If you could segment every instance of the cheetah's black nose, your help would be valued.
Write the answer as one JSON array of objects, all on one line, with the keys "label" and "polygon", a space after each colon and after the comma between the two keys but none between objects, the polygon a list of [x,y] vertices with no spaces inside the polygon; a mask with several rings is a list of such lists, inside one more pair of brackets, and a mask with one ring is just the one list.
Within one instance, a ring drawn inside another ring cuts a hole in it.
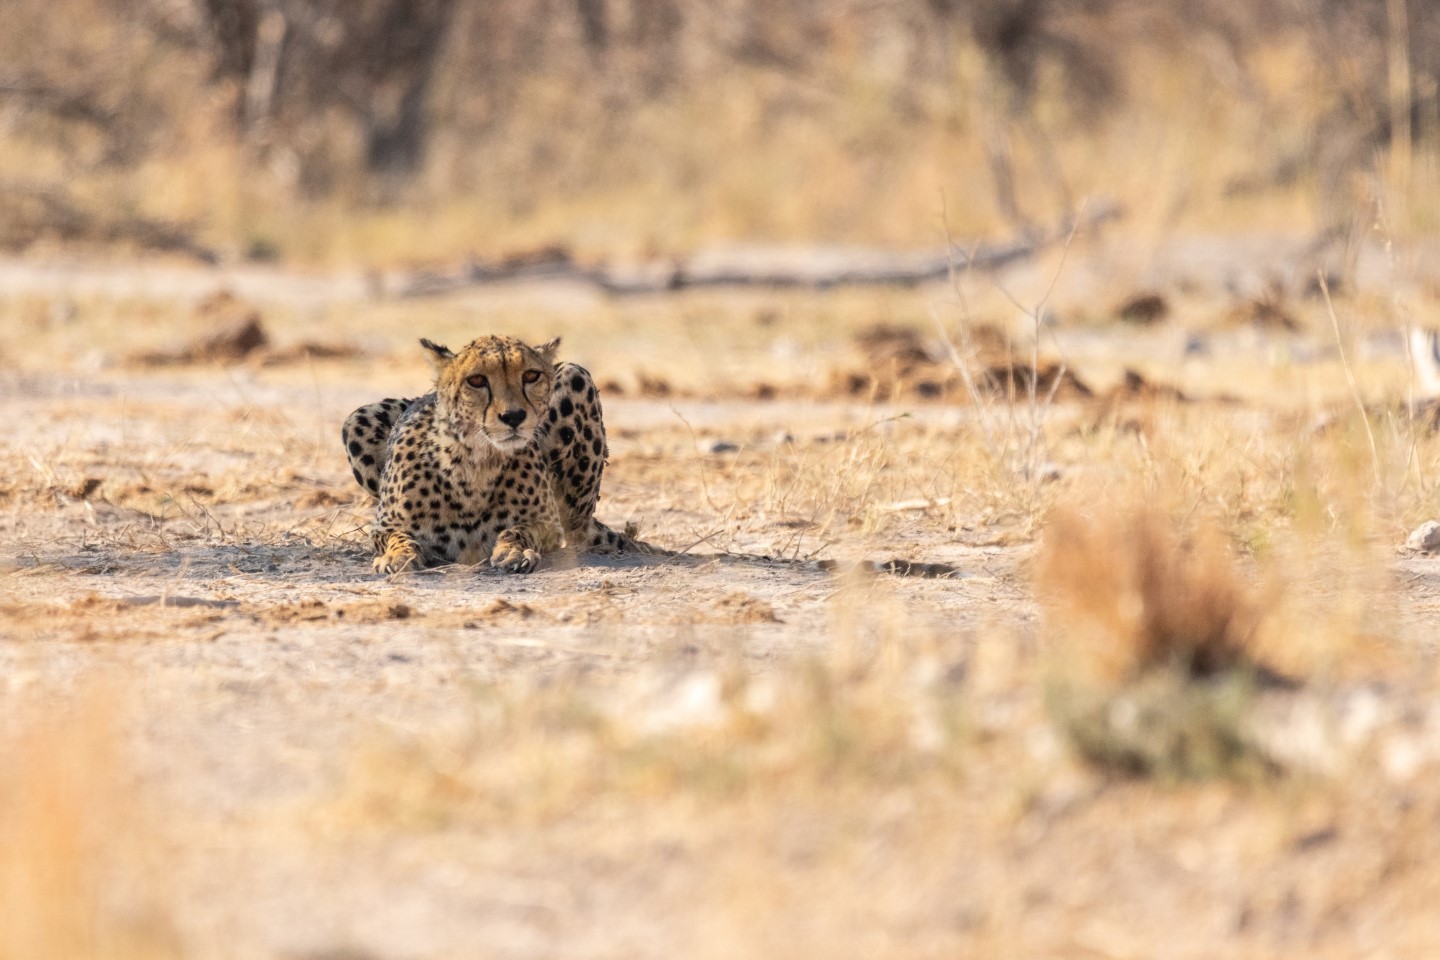
[{"label": "cheetah's black nose", "polygon": [[526,418],[526,411],[523,409],[513,409],[499,415],[499,419],[505,424],[513,429],[518,427]]}]

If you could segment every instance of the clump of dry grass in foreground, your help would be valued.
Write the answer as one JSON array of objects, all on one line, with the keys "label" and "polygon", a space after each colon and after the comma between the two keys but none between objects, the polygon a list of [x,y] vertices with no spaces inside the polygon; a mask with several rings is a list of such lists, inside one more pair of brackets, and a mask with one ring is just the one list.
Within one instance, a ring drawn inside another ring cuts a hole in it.
[{"label": "clump of dry grass in foreground", "polygon": [[1100,766],[1169,779],[1227,776],[1248,777],[1268,772],[1272,765],[1247,735],[1247,712],[1257,688],[1282,681],[1261,654],[1260,634],[1275,606],[1275,591],[1254,588],[1219,534],[1204,529],[1188,537],[1156,507],[1142,506],[1126,510],[1111,508],[1087,515],[1073,509],[1057,510],[1047,526],[1036,573],[1037,592],[1044,607],[1046,639],[1055,663],[1047,701],[1053,717],[1080,755]]},{"label": "clump of dry grass in foreground", "polygon": [[37,714],[14,696],[8,701],[7,722],[0,729],[0,960],[36,960],[44,958],[79,960],[169,960],[182,954],[176,933],[158,902],[162,849],[122,764],[113,730],[114,699],[91,691],[80,705]]},{"label": "clump of dry grass in foreground", "polygon": [[1195,677],[1211,676],[1235,667],[1259,667],[1254,640],[1269,605],[1242,574],[1222,537],[1213,530],[1201,530],[1188,539],[1157,509],[1142,507],[1129,514],[1087,516],[1072,509],[1057,509],[1047,524],[1036,584],[1044,601],[1053,636],[1071,658],[1073,668],[1091,674],[1090,679],[1111,684],[1125,683],[1152,669],[1176,667]]}]

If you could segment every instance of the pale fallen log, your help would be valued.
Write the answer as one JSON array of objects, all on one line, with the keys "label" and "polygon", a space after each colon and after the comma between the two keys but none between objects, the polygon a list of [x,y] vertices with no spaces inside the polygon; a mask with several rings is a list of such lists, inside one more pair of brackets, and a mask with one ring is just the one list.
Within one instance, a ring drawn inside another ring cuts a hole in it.
[{"label": "pale fallen log", "polygon": [[1038,233],[1006,243],[965,246],[952,242],[948,251],[896,252],[858,248],[825,247],[819,248],[729,247],[706,250],[687,258],[630,265],[581,265],[564,248],[549,248],[496,261],[472,261],[453,271],[412,273],[386,285],[394,297],[407,298],[441,295],[470,287],[502,282],[541,281],[570,281],[588,284],[614,295],[652,294],[687,289],[719,287],[746,287],[818,289],[856,285],[913,285],[944,280],[954,271],[995,270],[1028,258],[1074,234],[1117,218],[1121,213],[1115,204],[1096,204],[1076,219],[1068,219],[1051,231]]}]

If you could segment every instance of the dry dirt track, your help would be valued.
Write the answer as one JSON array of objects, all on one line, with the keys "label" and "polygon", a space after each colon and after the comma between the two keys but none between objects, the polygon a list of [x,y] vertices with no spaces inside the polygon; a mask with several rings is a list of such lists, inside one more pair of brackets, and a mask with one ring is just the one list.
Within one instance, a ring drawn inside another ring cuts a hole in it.
[{"label": "dry dirt track", "polygon": [[[594,853],[572,864],[561,836],[520,854],[506,837],[418,833],[404,842],[364,834],[332,847],[307,812],[345,793],[369,741],[464,729],[493,685],[512,692],[580,680],[601,699],[659,729],[708,723],[718,704],[712,685],[717,663],[748,670],[830,654],[835,636],[837,578],[799,569],[588,558],[521,577],[456,568],[384,579],[371,574],[362,529],[370,508],[348,477],[336,436],[341,418],[371,395],[353,387],[248,383],[245,370],[183,378],[6,378],[0,388],[12,481],[5,510],[0,687],[17,704],[28,692],[60,704],[77,695],[106,697],[149,812],[178,849],[157,884],[185,941],[202,956],[352,956],[324,951],[359,943],[362,957],[553,956],[558,931],[585,932],[573,955],[664,955],[658,921],[695,895],[648,867],[655,852]],[[686,439],[692,429],[763,443],[780,431],[823,440],[886,413],[867,408],[614,401],[606,413],[615,436],[603,516],[644,520],[646,536],[680,547],[717,528],[703,504],[685,509],[626,479],[626,463],[663,423],[680,430],[673,466],[703,472],[707,456]],[[1009,550],[948,543],[917,529],[898,552],[961,563],[967,576],[945,581],[893,579],[860,588],[906,610],[916,629],[964,633],[1002,606],[1026,615]],[[647,906],[626,922],[624,904],[638,896]]]},{"label": "dry dirt track", "polygon": [[[782,390],[778,400],[607,397],[612,454],[600,516],[671,547],[951,561],[965,574],[949,581],[838,577],[783,567],[586,558],[519,578],[459,568],[377,579],[363,533],[370,509],[346,472],[337,426],[352,407],[423,382],[423,365],[395,343],[414,306],[372,305],[340,324],[292,291],[299,308],[266,308],[277,339],[383,331],[388,349],[330,361],[142,368],[124,359],[133,349],[186,340],[198,323],[189,306],[20,303],[0,337],[0,804],[0,893],[30,906],[0,914],[0,955],[353,960],[495,957],[839,956],[1428,956],[1434,943],[1440,744],[1432,639],[1440,605],[1437,560],[1397,556],[1394,544],[1433,508],[1433,484],[1410,464],[1440,462],[1438,441],[1377,419],[1385,465],[1370,463],[1358,424],[1316,432],[1315,414],[1349,407],[1326,326],[1297,334],[1202,328],[1203,351],[1187,347],[1210,302],[1181,302],[1181,319],[1143,330],[1062,326],[1057,340],[1088,378],[1138,363],[1201,396],[1241,389],[1246,402],[1149,400],[1119,410],[1067,401],[1047,421],[1057,479],[1022,503],[1019,472],[995,480],[966,404],[874,405]],[[1056,661],[1047,657],[1029,565],[1046,506],[1061,493],[1091,497],[1137,473],[1185,494],[1187,511],[1213,511],[1255,563],[1283,554],[1304,482],[1314,482],[1326,552],[1290,568],[1298,627],[1346,637],[1344,669],[1274,703],[1299,772],[1275,783],[1169,783],[1110,777],[1074,760],[1045,704]],[[498,308],[508,329],[535,324],[589,353],[600,380],[635,373],[634,343],[680,345],[690,369],[799,369],[824,384],[818,363],[894,305],[853,295],[782,302],[689,300],[609,308],[548,291]],[[456,341],[479,322],[473,304],[427,305],[425,330]],[[1400,362],[1394,334],[1377,320],[1362,375],[1382,384]],[[1348,547],[1347,511],[1365,506],[1367,543]],[[1373,467],[1396,481],[1380,508],[1367,504]]]}]

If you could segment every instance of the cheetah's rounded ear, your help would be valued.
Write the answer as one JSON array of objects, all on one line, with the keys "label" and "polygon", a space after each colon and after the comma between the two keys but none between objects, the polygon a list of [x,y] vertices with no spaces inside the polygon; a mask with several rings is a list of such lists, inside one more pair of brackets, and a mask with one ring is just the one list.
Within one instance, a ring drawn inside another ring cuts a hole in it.
[{"label": "cheetah's rounded ear", "polygon": [[456,356],[449,348],[435,343],[425,338],[421,338],[419,342],[426,350],[431,363],[437,374]]},{"label": "cheetah's rounded ear", "polygon": [[543,344],[534,347],[535,352],[541,357],[544,362],[551,364],[555,362],[557,352],[561,342],[561,337],[556,337]]}]

